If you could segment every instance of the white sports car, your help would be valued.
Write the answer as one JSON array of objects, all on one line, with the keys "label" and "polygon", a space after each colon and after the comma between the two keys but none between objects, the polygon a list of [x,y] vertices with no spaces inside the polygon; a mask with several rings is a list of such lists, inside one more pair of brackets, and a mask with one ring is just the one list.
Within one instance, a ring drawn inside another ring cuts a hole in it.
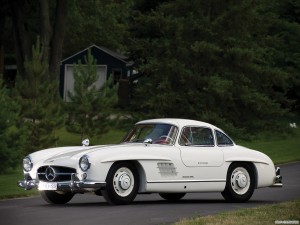
[{"label": "white sports car", "polygon": [[35,152],[25,157],[23,161],[24,180],[18,182],[18,186],[26,189],[37,188],[45,201],[56,204],[63,204],[69,202],[76,193],[93,192],[98,195],[102,195],[110,204],[127,204],[133,201],[138,193],[158,193],[163,198],[169,201],[179,201],[186,193],[195,192],[221,192],[225,200],[233,202],[244,202],[250,200],[255,188],[270,187],[282,187],[282,178],[279,167],[275,167],[271,159],[263,153],[236,145],[229,136],[220,129],[210,124],[193,120],[177,119],[155,119],[137,122],[132,130],[127,134],[120,144],[112,145],[88,146],[88,140],[83,141],[83,146],[51,148]]}]

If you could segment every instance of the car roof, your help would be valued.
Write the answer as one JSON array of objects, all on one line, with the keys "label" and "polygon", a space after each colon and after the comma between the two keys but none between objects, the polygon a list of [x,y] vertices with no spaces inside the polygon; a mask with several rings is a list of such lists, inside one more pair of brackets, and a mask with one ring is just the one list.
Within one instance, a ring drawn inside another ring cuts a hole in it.
[{"label": "car roof", "polygon": [[137,123],[135,124],[139,124],[152,123],[150,124],[158,123],[162,123],[171,124],[179,127],[190,126],[201,126],[214,128],[219,129],[213,125],[205,122],[193,120],[188,119],[170,118],[157,118],[159,119],[154,119],[144,120]]}]

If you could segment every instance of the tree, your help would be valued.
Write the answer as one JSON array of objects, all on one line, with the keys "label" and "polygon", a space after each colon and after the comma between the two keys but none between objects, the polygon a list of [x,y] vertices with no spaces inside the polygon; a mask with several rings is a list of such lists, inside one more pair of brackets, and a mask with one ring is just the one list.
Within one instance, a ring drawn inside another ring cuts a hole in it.
[{"label": "tree", "polygon": [[[77,49],[84,49],[88,46],[95,44],[99,46],[103,46],[107,48],[121,52],[126,52],[127,48],[126,43],[129,35],[128,24],[128,19],[130,16],[131,8],[131,0],[121,1],[101,0],[89,1],[89,2],[77,0],[73,0],[69,5],[70,12],[68,15],[68,25],[66,31],[66,38],[69,41],[64,44],[64,55],[68,56],[79,50]],[[89,34],[87,35],[81,35],[83,34]]]},{"label": "tree", "polygon": [[289,102],[285,96],[289,86],[288,81],[292,75],[274,63],[275,56],[270,54],[277,43],[283,43],[277,35],[270,35],[270,23],[264,24],[265,16],[261,14],[261,9],[264,5],[255,1],[239,1],[235,0],[227,1],[212,0],[208,1],[191,1],[177,0],[160,4],[156,9],[144,14],[137,12],[133,23],[132,56],[138,67],[139,72],[143,75],[135,91],[134,110],[143,112],[147,117],[183,117],[207,121],[223,127],[227,130],[234,130],[251,132],[272,127],[276,127],[278,119],[288,110]]},{"label": "tree", "polygon": [[287,0],[283,1],[277,0],[273,4],[265,3],[266,5],[263,10],[265,17],[265,21],[270,24],[268,32],[269,36],[273,36],[277,37],[281,41],[276,41],[275,44],[271,42],[273,47],[271,54],[274,56],[273,64],[279,67],[291,75],[289,81],[289,86],[288,90],[287,97],[293,101],[292,107],[292,111],[296,112],[300,115],[300,53],[300,45],[298,40],[300,39],[300,2],[293,0]]},{"label": "tree", "polygon": [[66,103],[66,109],[68,113],[68,119],[66,127],[69,132],[77,133],[81,134],[81,138],[82,140],[86,134],[89,138],[95,135],[99,135],[106,132],[110,121],[109,117],[113,106],[117,103],[117,85],[112,85],[112,76],[101,88],[97,88],[95,84],[99,77],[97,70],[97,63],[89,50],[86,58],[85,56],[85,61],[86,65],[82,65],[80,61],[78,63],[74,68],[74,93],[69,92],[70,103]]},{"label": "tree", "polygon": [[55,134],[56,130],[63,125],[63,115],[61,107],[61,100],[59,97],[57,92],[53,91],[58,89],[58,83],[44,75],[47,73],[48,65],[43,60],[43,51],[44,49],[40,44],[39,38],[37,38],[37,42],[32,48],[32,59],[25,59],[24,67],[27,72],[27,79],[19,79],[17,83],[19,94],[19,100],[21,103],[21,114],[19,118],[19,122],[20,126],[25,126],[28,130],[28,134],[26,150],[24,153],[27,154],[38,150],[55,146],[58,139]]},{"label": "tree", "polygon": [[12,99],[10,95],[11,90],[7,89],[3,84],[1,79],[0,82],[0,106],[1,104],[0,111],[0,147],[1,145],[0,152],[0,173],[4,173],[10,168],[14,168],[18,165],[18,161],[22,155],[22,149],[24,146],[24,134],[22,133],[22,129],[17,129],[16,125],[18,117],[20,113],[20,106],[14,101]]}]

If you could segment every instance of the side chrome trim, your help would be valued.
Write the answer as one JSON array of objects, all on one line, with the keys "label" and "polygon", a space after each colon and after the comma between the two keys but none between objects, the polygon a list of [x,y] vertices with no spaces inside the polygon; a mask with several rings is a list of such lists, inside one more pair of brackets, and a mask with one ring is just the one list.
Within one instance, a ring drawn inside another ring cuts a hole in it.
[{"label": "side chrome trim", "polygon": [[226,182],[226,179],[208,179],[206,180],[167,180],[151,181],[147,181],[147,183],[196,183],[211,182]]}]

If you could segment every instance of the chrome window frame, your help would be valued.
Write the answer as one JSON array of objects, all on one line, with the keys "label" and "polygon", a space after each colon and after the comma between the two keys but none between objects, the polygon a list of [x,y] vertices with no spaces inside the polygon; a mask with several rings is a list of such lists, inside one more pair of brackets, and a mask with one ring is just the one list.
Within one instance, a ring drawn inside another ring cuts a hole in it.
[{"label": "chrome window frame", "polygon": [[[207,126],[203,126],[191,125],[187,125],[183,127],[182,127],[179,138],[178,139],[178,145],[182,146],[197,147],[214,147],[216,146],[216,142],[214,132],[212,128]],[[184,145],[180,144],[180,139],[182,135],[183,131],[186,127],[191,127],[202,128],[206,128],[210,130],[211,132],[211,133],[213,140],[213,145],[194,145],[196,144]]]}]

